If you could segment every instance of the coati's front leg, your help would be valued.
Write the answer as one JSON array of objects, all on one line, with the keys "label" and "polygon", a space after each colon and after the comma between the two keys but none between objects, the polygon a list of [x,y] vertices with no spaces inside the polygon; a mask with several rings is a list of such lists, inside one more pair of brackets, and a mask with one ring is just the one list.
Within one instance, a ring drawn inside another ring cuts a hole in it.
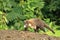
[{"label": "coati's front leg", "polygon": [[38,31],[39,29],[39,27],[35,27],[37,28],[33,30],[36,32],[40,32]]},{"label": "coati's front leg", "polygon": [[45,32],[45,27],[43,26],[38,27],[44,32]]},{"label": "coati's front leg", "polygon": [[39,28],[44,32],[45,32],[45,29],[43,28]]},{"label": "coati's front leg", "polygon": [[45,32],[45,28],[42,26],[36,26],[36,29],[34,29],[35,32],[39,32],[39,29],[43,31],[44,32]]},{"label": "coati's front leg", "polygon": [[26,28],[28,27],[24,28],[24,31],[27,31],[28,28]]}]

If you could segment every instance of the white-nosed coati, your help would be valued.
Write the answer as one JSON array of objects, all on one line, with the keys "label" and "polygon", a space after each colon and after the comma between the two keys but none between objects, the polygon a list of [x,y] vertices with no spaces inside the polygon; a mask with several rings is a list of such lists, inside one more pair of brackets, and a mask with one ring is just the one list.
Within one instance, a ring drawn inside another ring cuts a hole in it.
[{"label": "white-nosed coati", "polygon": [[39,31],[37,30],[40,29],[44,31],[45,33],[45,28],[49,29],[51,32],[55,34],[55,32],[46,24],[43,20],[36,18],[32,18],[34,19],[25,20],[24,22],[24,26],[25,30],[29,27],[33,28],[35,31]]}]

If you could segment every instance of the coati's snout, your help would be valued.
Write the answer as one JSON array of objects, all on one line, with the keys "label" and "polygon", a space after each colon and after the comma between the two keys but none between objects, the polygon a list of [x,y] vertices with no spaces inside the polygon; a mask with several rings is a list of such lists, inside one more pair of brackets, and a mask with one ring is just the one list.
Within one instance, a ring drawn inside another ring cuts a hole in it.
[{"label": "coati's snout", "polygon": [[27,19],[26,21],[25,19],[24,24],[24,28],[28,27],[29,24]]},{"label": "coati's snout", "polygon": [[27,19],[26,21],[25,19],[24,24],[24,28],[29,27],[31,27],[32,26]]},{"label": "coati's snout", "polygon": [[26,19],[24,22],[24,31],[26,31],[28,27],[28,21]]}]

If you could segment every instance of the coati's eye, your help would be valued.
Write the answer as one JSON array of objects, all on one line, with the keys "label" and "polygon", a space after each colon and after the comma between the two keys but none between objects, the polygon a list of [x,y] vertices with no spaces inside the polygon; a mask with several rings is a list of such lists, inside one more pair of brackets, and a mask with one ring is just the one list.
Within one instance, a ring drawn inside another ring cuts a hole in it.
[{"label": "coati's eye", "polygon": [[30,24],[29,22],[29,26],[33,26]]}]

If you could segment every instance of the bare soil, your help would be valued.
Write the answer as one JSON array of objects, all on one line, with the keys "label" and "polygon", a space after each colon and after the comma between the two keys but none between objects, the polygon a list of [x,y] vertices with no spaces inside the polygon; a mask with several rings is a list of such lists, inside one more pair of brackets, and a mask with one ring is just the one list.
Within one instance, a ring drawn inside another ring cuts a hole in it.
[{"label": "bare soil", "polygon": [[22,31],[12,30],[0,30],[0,40],[60,40],[60,37],[50,36],[46,34],[41,34],[33,32],[26,31]]}]

